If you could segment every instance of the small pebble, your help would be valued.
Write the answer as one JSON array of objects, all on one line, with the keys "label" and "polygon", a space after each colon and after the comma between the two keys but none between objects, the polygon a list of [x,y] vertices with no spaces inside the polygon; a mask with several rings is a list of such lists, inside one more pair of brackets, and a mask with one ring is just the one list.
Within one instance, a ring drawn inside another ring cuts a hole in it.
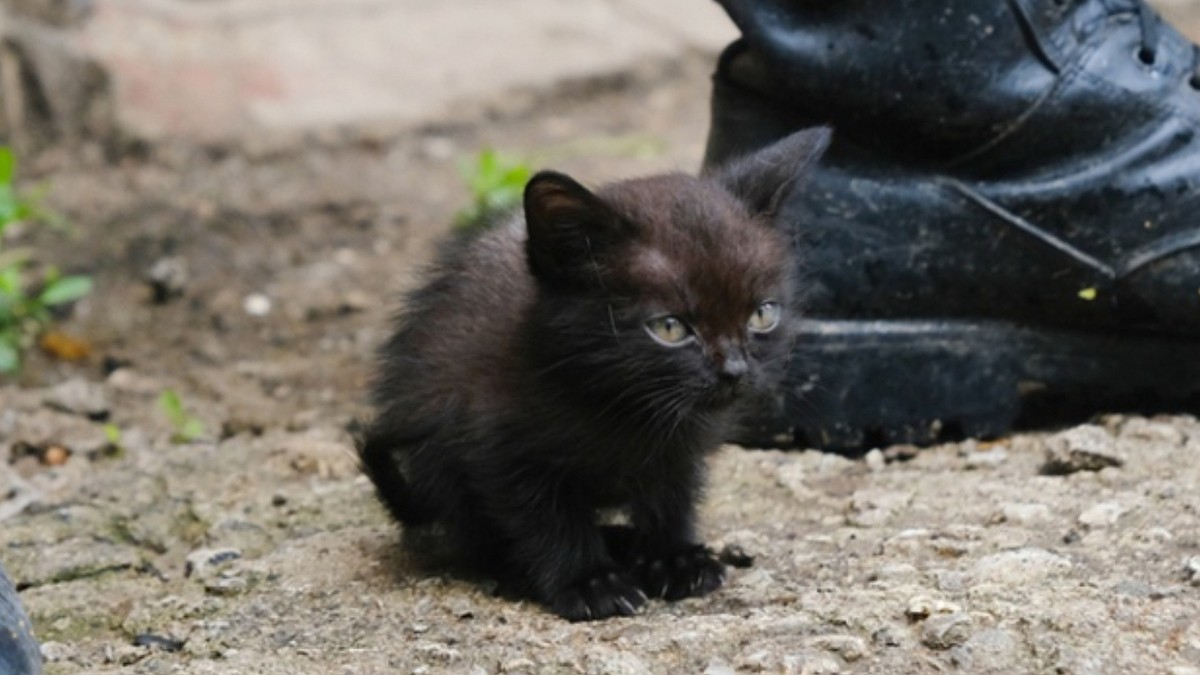
[{"label": "small pebble", "polygon": [[769,571],[760,568],[754,570],[739,577],[736,582],[738,586],[759,590],[773,586],[775,582],[773,577]]},{"label": "small pebble", "polygon": [[534,662],[527,658],[520,657],[500,663],[500,672],[515,672],[532,670],[537,666]]},{"label": "small pebble", "polygon": [[198,549],[189,554],[185,560],[185,576],[189,577],[206,578],[213,576],[219,569],[229,563],[242,557],[242,552],[234,548],[220,548],[218,549]]},{"label": "small pebble", "polygon": [[972,621],[970,616],[962,612],[930,616],[924,623],[921,633],[921,643],[928,647],[937,650],[946,650],[966,642],[970,636]]},{"label": "small pebble", "polygon": [[1171,424],[1155,421],[1140,417],[1133,417],[1124,421],[1120,426],[1120,436],[1128,438],[1168,444],[1174,446],[1181,446],[1187,439],[1180,429]]},{"label": "small pebble", "polygon": [[138,634],[134,639],[133,645],[139,647],[146,647],[168,652],[178,652],[184,647],[185,641],[170,638],[148,633]]},{"label": "small pebble", "polygon": [[1200,586],[1200,556],[1192,557],[1185,561],[1185,570],[1186,580],[1190,582],[1193,586]]},{"label": "small pebble", "polygon": [[1123,466],[1125,460],[1116,451],[1114,438],[1105,428],[1094,425],[1083,425],[1046,438],[1046,458],[1041,470],[1043,475],[1067,475],[1083,471],[1099,471],[1105,468]]},{"label": "small pebble", "polygon": [[984,451],[972,452],[965,457],[965,465],[967,469],[985,469],[994,468],[1002,464],[1008,460],[1008,453],[1006,449],[1002,447],[997,447]]},{"label": "small pebble", "polygon": [[207,581],[204,586],[205,591],[211,595],[220,596],[233,596],[243,594],[248,588],[248,584],[246,580],[240,577],[220,577]]},{"label": "small pebble", "polygon": [[872,643],[878,647],[893,648],[904,646],[905,641],[901,636],[907,633],[901,628],[897,626],[886,625],[879,628],[872,633],[871,638]]},{"label": "small pebble", "polygon": [[866,644],[863,639],[856,636],[846,635],[829,635],[815,637],[812,642],[813,646],[838,654],[847,662],[857,661],[866,656],[868,652]]},{"label": "small pebble", "polygon": [[1094,529],[1109,527],[1116,524],[1119,519],[1127,510],[1117,502],[1101,502],[1083,511],[1078,517],[1078,522],[1083,526]]},{"label": "small pebble", "polygon": [[728,544],[720,550],[718,558],[721,562],[735,568],[748,568],[753,565],[755,558],[749,554],[740,546],[736,544]]},{"label": "small pebble", "polygon": [[1005,503],[1000,506],[999,511],[993,519],[993,523],[1010,523],[1016,525],[1028,525],[1047,521],[1051,515],[1051,511],[1047,505],[1038,503]]},{"label": "small pebble", "polygon": [[40,458],[43,464],[50,466],[62,466],[67,462],[71,455],[71,451],[63,446],[55,445],[51,445],[45,449]]},{"label": "small pebble", "polygon": [[729,665],[723,661],[715,659],[710,661],[709,661],[702,675],[735,675],[736,671]]},{"label": "small pebble", "polygon": [[40,651],[43,659],[48,663],[54,663],[67,661],[73,658],[76,654],[76,650],[70,646],[60,642],[49,641],[40,644]]},{"label": "small pebble", "polygon": [[68,413],[85,416],[96,421],[102,421],[108,418],[110,411],[110,406],[105,388],[100,384],[76,378],[61,383],[48,390],[43,400],[47,406]]},{"label": "small pebble", "polygon": [[973,635],[961,645],[954,647],[951,653],[951,660],[958,667],[971,672],[1003,673],[1015,671],[1014,662],[1019,658],[1020,652],[1019,642],[1012,634],[1005,630],[993,628],[980,631]]},{"label": "small pebble", "polygon": [[259,293],[254,293],[245,297],[243,301],[243,309],[249,316],[261,317],[265,316],[271,312],[272,306],[272,302],[266,295]]},{"label": "small pebble", "polygon": [[1113,592],[1119,595],[1142,598],[1148,598],[1156,594],[1154,588],[1149,584],[1140,580],[1128,579],[1117,583],[1112,588]]},{"label": "small pebble", "polygon": [[887,461],[882,451],[876,448],[871,450],[864,456],[864,460],[868,468],[874,472],[880,471],[886,468]]},{"label": "small pebble", "polygon": [[1015,587],[1068,571],[1072,566],[1070,560],[1046,550],[1033,547],[1028,547],[1000,552],[983,557],[972,567],[971,576],[975,583],[992,583]]},{"label": "small pebble", "polygon": [[151,287],[153,303],[164,304],[173,299],[183,296],[189,281],[189,277],[186,260],[181,257],[173,256],[159,259],[150,267],[145,276],[145,281]]},{"label": "small pebble", "polygon": [[915,596],[909,600],[905,614],[911,621],[921,620],[936,614],[945,614],[960,613],[962,608],[951,602],[926,596]]}]

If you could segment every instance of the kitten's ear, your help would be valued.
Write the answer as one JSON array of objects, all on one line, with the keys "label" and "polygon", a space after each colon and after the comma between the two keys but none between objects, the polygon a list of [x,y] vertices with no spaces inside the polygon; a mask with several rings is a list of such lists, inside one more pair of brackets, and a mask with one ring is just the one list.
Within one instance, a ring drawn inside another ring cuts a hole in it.
[{"label": "kitten's ear", "polygon": [[832,133],[830,127],[814,127],[794,133],[764,148],[734,160],[711,171],[708,175],[746,203],[752,213],[761,214],[774,214],[782,202],[802,180],[810,168],[823,154],[829,145]]},{"label": "kitten's ear", "polygon": [[629,226],[605,202],[567,175],[551,171],[542,171],[533,176],[527,184],[524,193],[524,210],[528,233],[526,247],[529,266],[534,276],[544,280],[571,281],[585,283],[595,278],[595,264],[616,242],[629,237]]}]

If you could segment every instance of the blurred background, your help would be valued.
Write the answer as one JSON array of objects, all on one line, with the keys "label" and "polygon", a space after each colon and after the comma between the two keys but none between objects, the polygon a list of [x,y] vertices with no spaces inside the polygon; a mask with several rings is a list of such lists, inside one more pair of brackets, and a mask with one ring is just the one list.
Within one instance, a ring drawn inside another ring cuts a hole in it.
[{"label": "blurred background", "polygon": [[[454,226],[513,202],[530,170],[552,165],[592,183],[667,169],[693,171],[699,166],[707,127],[708,79],[716,54],[738,34],[719,6],[709,0],[443,0],[0,0],[0,139],[19,160],[18,183],[34,187],[48,220],[70,225],[71,237],[22,226],[5,233],[27,262],[22,285],[52,286],[59,276],[80,276],[50,294],[57,304],[27,311],[73,317],[71,338],[28,349],[51,325],[46,320],[0,335],[0,371],[45,384],[75,372],[61,360],[179,369],[193,353],[196,368],[270,356],[272,371],[298,357],[290,393],[348,402],[376,335],[365,310],[386,307],[434,240]],[[1200,0],[1158,0],[1153,4],[1186,33],[1200,37]],[[322,372],[323,386],[306,387],[308,357],[314,348],[336,359]],[[29,368],[10,368],[14,352]]]}]

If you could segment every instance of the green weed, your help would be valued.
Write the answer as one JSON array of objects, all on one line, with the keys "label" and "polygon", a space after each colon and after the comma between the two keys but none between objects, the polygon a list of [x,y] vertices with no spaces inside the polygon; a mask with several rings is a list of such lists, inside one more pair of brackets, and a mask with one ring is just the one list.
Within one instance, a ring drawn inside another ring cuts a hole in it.
[{"label": "green weed", "polygon": [[473,163],[465,163],[460,166],[460,172],[471,194],[471,204],[456,215],[456,225],[469,228],[485,224],[497,215],[514,208],[521,202],[525,185],[532,175],[532,169],[527,163],[500,154],[489,148],[481,152]]},{"label": "green weed", "polygon": [[77,300],[93,290],[90,277],[74,275],[64,277],[53,267],[49,268],[40,280],[32,281],[28,268],[34,253],[26,248],[7,248],[4,237],[6,230],[16,222],[52,224],[55,218],[40,207],[37,199],[17,191],[13,184],[17,167],[16,157],[9,147],[0,146],[0,374],[12,374],[20,369],[23,354],[52,323],[50,308]]},{"label": "green weed", "polygon": [[162,392],[158,400],[159,407],[173,427],[172,441],[176,443],[188,443],[202,438],[205,433],[204,424],[185,410],[180,396],[173,390],[167,389]]},{"label": "green weed", "polygon": [[622,156],[640,158],[656,157],[665,151],[666,143],[662,139],[640,135],[624,135],[607,137],[586,137],[542,148],[534,153],[521,158],[512,157],[488,148],[480,152],[473,161],[460,163],[459,171],[471,195],[471,204],[456,214],[455,221],[459,227],[470,228],[485,225],[497,216],[514,209],[521,204],[525,185],[532,176],[534,165],[545,166],[581,156]]}]

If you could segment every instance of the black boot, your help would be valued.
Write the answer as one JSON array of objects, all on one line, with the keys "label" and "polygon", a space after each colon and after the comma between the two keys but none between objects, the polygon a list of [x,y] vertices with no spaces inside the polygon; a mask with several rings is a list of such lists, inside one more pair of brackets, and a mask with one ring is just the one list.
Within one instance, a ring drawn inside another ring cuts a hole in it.
[{"label": "black boot", "polygon": [[1103,411],[1200,411],[1200,72],[1200,51],[1138,0],[720,0],[745,35],[723,54],[716,74],[707,163],[742,154],[806,125],[831,124],[835,144],[809,182],[777,215],[799,234],[809,306],[779,411],[740,440],[851,449],[901,442],[924,443],[964,436],[995,436],[1026,422],[1063,422]]},{"label": "black boot", "polygon": [[15,588],[2,567],[0,567],[0,673],[7,675],[39,675],[42,671],[42,661],[37,643],[32,636],[29,619],[21,605]]}]

